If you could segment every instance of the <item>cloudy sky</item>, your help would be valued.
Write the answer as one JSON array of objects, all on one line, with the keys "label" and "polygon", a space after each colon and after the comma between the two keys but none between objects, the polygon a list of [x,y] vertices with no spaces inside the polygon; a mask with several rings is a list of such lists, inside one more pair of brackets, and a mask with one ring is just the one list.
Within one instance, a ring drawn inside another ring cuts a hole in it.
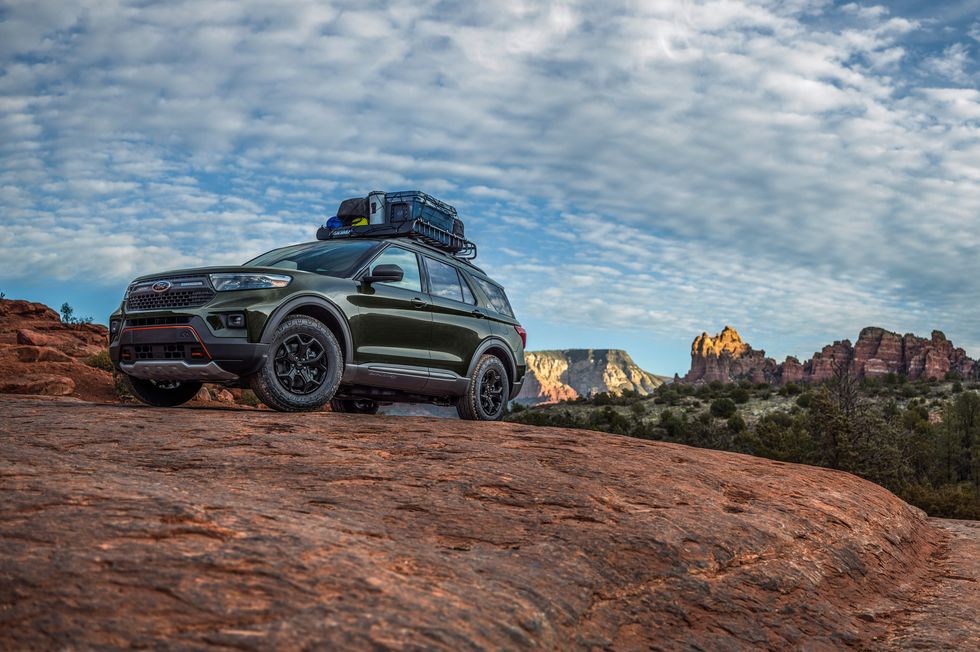
[{"label": "cloudy sky", "polygon": [[504,283],[530,335],[529,347],[622,347],[652,372],[684,372],[693,335],[732,324],[755,346],[778,356],[803,355],[872,324],[924,334],[937,327],[977,357],[980,349],[980,0],[862,4],[818,0],[427,1],[152,2],[1,0],[0,9],[0,289],[9,296],[71,304],[102,321],[136,274],[182,266],[241,262],[266,249],[308,239],[341,199],[377,189],[423,189],[456,205],[481,249],[480,263]]}]

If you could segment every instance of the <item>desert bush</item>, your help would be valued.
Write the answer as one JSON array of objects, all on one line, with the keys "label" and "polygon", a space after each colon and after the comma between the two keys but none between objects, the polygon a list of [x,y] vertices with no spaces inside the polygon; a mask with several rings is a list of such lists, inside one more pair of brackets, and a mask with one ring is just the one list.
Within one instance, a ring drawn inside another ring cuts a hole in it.
[{"label": "desert bush", "polygon": [[735,402],[728,398],[720,398],[713,401],[710,406],[710,414],[715,417],[727,419],[736,414],[737,410]]},{"label": "desert bush", "polygon": [[107,349],[103,349],[97,353],[87,358],[86,363],[88,366],[106,371],[113,372],[114,368]]},{"label": "desert bush", "polygon": [[137,399],[132,394],[129,389],[122,374],[115,373],[113,378],[114,382],[114,392],[117,397],[118,398],[123,401],[134,401]]},{"label": "desert bush", "polygon": [[739,404],[743,404],[747,403],[750,399],[750,393],[746,388],[739,386],[730,393],[730,397],[735,403]]},{"label": "desert bush", "polygon": [[727,420],[727,427],[734,433],[740,433],[747,430],[747,425],[744,419],[739,414],[735,414]]}]

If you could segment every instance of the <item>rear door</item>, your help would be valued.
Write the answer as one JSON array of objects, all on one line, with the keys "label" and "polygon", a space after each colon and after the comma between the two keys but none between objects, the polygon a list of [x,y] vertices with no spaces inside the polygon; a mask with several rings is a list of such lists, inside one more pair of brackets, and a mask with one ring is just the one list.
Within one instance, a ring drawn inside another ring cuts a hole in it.
[{"label": "rear door", "polygon": [[349,300],[360,308],[351,322],[356,364],[377,363],[414,367],[425,369],[430,364],[429,345],[432,329],[432,314],[429,308],[429,296],[423,290],[420,262],[417,253],[393,244],[382,251],[368,266],[367,272],[384,263],[398,265],[404,272],[403,281],[396,283],[359,284],[355,293],[349,296]]},{"label": "rear door", "polygon": [[491,326],[484,309],[478,307],[473,290],[466,278],[454,265],[428,256],[423,256],[429,287],[429,294],[433,319],[430,349],[431,364],[433,368],[451,371],[461,376],[466,376],[471,355],[480,343],[491,334]]}]

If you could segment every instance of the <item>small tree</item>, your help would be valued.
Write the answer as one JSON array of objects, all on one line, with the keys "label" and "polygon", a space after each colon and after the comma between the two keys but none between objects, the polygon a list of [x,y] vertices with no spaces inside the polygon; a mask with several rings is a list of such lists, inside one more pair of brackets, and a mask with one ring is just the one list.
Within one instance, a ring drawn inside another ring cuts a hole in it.
[{"label": "small tree", "polygon": [[61,315],[61,319],[63,323],[72,325],[87,324],[93,322],[92,317],[79,318],[74,316],[74,310],[68,302],[62,304],[60,309]]},{"label": "small tree", "polygon": [[737,409],[735,402],[728,398],[720,398],[713,401],[710,406],[710,411],[712,415],[718,418],[728,419],[737,413]]}]

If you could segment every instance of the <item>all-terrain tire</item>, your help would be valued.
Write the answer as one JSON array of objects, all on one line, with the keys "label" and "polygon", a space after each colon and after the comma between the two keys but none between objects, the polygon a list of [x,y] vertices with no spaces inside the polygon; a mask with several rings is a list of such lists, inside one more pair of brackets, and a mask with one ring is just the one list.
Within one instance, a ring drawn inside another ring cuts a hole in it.
[{"label": "all-terrain tire", "polygon": [[506,369],[500,359],[490,354],[485,354],[479,360],[470,379],[466,392],[457,402],[457,411],[461,419],[491,421],[500,420],[505,413],[509,397],[510,385]]},{"label": "all-terrain tire", "polygon": [[373,415],[378,413],[380,405],[377,402],[369,399],[333,399],[330,403],[332,411],[339,413],[362,414],[368,414]]},{"label": "all-terrain tire", "polygon": [[318,410],[332,399],[340,383],[343,371],[343,356],[336,337],[322,322],[307,316],[295,315],[286,318],[278,327],[274,333],[267,358],[260,369],[250,379],[250,386],[260,400],[275,410],[292,412]]},{"label": "all-terrain tire", "polygon": [[131,394],[144,403],[156,407],[173,407],[186,403],[195,397],[204,383],[199,382],[175,381],[154,381],[133,377],[126,374],[122,374],[125,383]]}]

